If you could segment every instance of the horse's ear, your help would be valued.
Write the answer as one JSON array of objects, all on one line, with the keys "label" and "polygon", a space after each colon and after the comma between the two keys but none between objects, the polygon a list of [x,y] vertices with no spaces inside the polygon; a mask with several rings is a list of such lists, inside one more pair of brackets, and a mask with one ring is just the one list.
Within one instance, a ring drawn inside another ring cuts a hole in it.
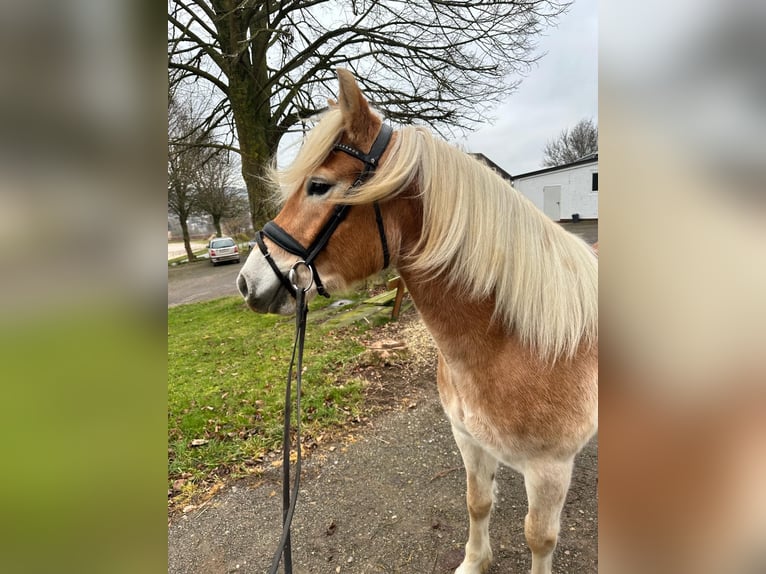
[{"label": "horse's ear", "polygon": [[367,101],[360,90],[353,75],[348,70],[337,68],[337,73],[339,81],[339,106],[343,115],[345,128],[347,136],[352,142],[359,144],[366,143],[370,133],[375,133],[374,116]]}]

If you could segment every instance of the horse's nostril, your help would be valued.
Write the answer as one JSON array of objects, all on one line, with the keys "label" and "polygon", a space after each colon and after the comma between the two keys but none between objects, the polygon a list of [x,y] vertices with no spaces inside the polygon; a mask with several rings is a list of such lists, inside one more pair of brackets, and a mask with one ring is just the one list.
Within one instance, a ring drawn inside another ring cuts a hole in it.
[{"label": "horse's nostril", "polygon": [[239,291],[243,297],[248,297],[248,285],[246,280],[244,276],[240,273],[237,279],[237,286]]}]

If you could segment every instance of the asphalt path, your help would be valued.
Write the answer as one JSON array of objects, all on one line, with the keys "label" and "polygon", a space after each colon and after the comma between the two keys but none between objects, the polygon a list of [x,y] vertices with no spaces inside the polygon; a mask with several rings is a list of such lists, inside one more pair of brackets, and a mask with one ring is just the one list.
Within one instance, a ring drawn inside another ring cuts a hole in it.
[{"label": "asphalt path", "polygon": [[236,285],[236,278],[249,253],[243,253],[240,262],[224,262],[215,266],[207,259],[168,267],[168,307],[184,304],[210,300],[231,295],[235,297],[239,295]]}]

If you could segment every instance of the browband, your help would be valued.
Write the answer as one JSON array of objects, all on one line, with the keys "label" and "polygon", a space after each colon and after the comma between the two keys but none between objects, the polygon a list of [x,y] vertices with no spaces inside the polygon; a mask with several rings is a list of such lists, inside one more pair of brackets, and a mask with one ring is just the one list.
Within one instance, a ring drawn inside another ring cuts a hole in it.
[{"label": "browband", "polygon": [[361,161],[366,164],[366,168],[363,174],[374,171],[378,163],[390,140],[393,131],[390,126],[383,124],[371,147],[370,152],[366,154],[357,149],[345,144],[338,143],[334,145],[334,150],[341,151]]}]

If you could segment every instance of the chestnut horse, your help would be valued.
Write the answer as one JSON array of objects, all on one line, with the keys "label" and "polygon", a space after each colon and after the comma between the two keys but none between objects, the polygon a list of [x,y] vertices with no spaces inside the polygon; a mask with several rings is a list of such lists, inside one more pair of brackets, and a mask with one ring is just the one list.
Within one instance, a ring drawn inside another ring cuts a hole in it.
[{"label": "chestnut horse", "polygon": [[[236,282],[248,305],[255,311],[289,314],[296,308],[284,275],[311,250],[311,268],[322,289],[341,290],[380,271],[390,261],[404,279],[414,303],[439,349],[437,380],[440,397],[465,465],[470,525],[464,560],[455,574],[478,574],[487,571],[492,559],[488,529],[498,462],[523,473],[528,500],[524,534],[532,554],[532,574],[550,573],[563,504],[568,490],[575,456],[597,430],[597,259],[588,245],[553,222],[497,174],[477,160],[435,138],[423,127],[405,127],[393,133],[371,109],[350,73],[339,69],[340,95],[309,134],[292,166],[275,174],[285,201],[281,213],[258,234],[264,258],[254,253],[245,264]],[[339,205],[347,206],[342,217],[336,217]],[[316,294],[316,282],[307,295]]]}]

